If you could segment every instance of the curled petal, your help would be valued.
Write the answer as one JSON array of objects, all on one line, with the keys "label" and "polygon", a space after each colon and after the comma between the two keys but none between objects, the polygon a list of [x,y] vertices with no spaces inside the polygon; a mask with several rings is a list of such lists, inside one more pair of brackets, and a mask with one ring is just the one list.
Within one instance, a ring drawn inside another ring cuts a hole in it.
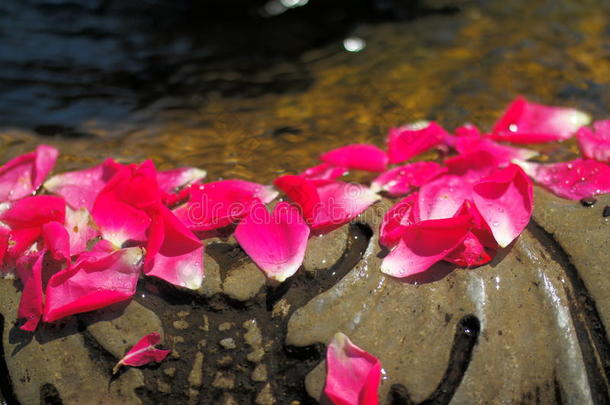
[{"label": "curled petal", "polygon": [[473,186],[473,200],[479,212],[489,226],[497,243],[502,247],[508,246],[523,230],[528,225],[533,209],[533,197],[532,182],[518,165],[511,164],[507,167],[496,171]]},{"label": "curled petal", "polygon": [[72,266],[54,274],[50,279],[46,288],[46,301],[43,318],[45,322],[51,322],[70,315],[86,312],[105,307],[132,297],[135,291],[140,272],[143,253],[142,248],[134,247],[113,251],[109,253],[98,250],[83,253]]},{"label": "curled petal", "polygon": [[271,215],[262,203],[257,203],[245,218],[240,222],[235,231],[235,238],[243,249],[268,277],[281,283],[295,273],[302,264],[310,231],[302,217],[298,208],[286,202],[279,202]]},{"label": "curled petal", "polygon": [[518,97],[509,106],[502,116],[495,124],[492,131],[491,138],[498,140],[504,140],[516,143],[535,143],[564,140],[572,137],[581,126],[589,124],[590,118],[586,113],[571,108],[547,106],[530,102],[523,97]]},{"label": "curled petal", "polygon": [[460,154],[465,154],[478,151],[484,151],[492,155],[500,166],[505,166],[509,164],[514,160],[527,160],[538,155],[538,152],[526,149],[507,146],[499,144],[491,140],[477,136],[461,136],[456,139],[455,148]]},{"label": "curled petal", "polygon": [[70,236],[63,224],[55,221],[51,221],[42,226],[42,234],[44,241],[45,248],[49,251],[54,259],[59,261],[62,260],[70,260],[71,253],[70,252]]},{"label": "curled petal", "polygon": [[141,339],[128,351],[124,357],[120,359],[113,369],[113,374],[116,374],[122,365],[133,366],[141,366],[153,362],[160,362],[164,360],[171,351],[169,350],[163,350],[155,348],[161,341],[161,335],[157,332],[152,332]]},{"label": "curled petal", "polygon": [[583,159],[577,159],[569,162],[546,164],[541,164],[530,162],[516,162],[535,182],[547,188],[555,194],[566,199],[577,200],[595,195],[601,194],[610,193],[610,165],[593,160]]},{"label": "curled petal", "polygon": [[471,199],[472,191],[472,186],[470,181],[466,177],[455,175],[444,175],[426,184],[420,189],[418,197],[419,215],[422,220],[440,219],[453,217],[460,209],[466,200]]},{"label": "curled petal", "polygon": [[99,229],[103,238],[111,242],[117,247],[121,247],[128,241],[139,241],[141,242],[146,240],[146,232],[150,224],[151,220],[150,216],[145,212],[117,199],[113,193],[101,193],[98,197],[93,208],[92,216]]},{"label": "curled petal", "polygon": [[384,151],[373,145],[367,144],[353,144],[335,149],[324,154],[319,158],[324,162],[334,166],[345,167],[349,169],[364,170],[374,172],[380,172],[386,169],[388,162],[388,157]]},{"label": "curled petal", "polygon": [[388,248],[391,248],[397,245],[402,237],[402,234],[406,226],[419,222],[418,201],[418,194],[414,193],[397,203],[385,213],[380,228],[380,233],[379,240],[382,245]]},{"label": "curled petal", "polygon": [[378,405],[378,389],[381,377],[381,363],[377,358],[353,344],[347,336],[340,332],[335,334],[327,349],[326,357],[327,373],[324,390],[324,394],[331,400],[334,405]]},{"label": "curled petal", "polygon": [[587,127],[580,128],[577,134],[578,143],[583,156],[586,158],[593,159],[610,164],[610,120],[596,121],[593,126],[593,130]]},{"label": "curled petal", "polygon": [[27,197],[9,204],[9,208],[0,213],[0,219],[12,228],[20,228],[39,227],[48,222],[55,221],[63,223],[65,219],[65,201],[61,198],[55,196],[46,195]]},{"label": "curled petal", "polygon": [[35,151],[17,157],[0,167],[0,202],[17,200],[32,194],[38,189],[54,166],[59,153],[56,148],[46,145],[39,145]]},{"label": "curled petal", "polygon": [[338,166],[334,166],[327,163],[322,163],[322,164],[309,168],[298,175],[304,178],[313,181],[317,184],[321,184],[334,181],[336,179],[345,175],[348,171],[347,167]]},{"label": "curled petal", "polygon": [[480,266],[487,263],[492,260],[493,256],[489,253],[476,236],[471,232],[469,232],[463,241],[459,246],[444,257],[443,260],[457,265],[463,267],[473,267]]},{"label": "curled petal", "polygon": [[493,155],[486,151],[482,150],[475,150],[470,152],[460,154],[456,156],[446,159],[444,162],[447,167],[449,174],[463,176],[465,181],[473,182],[490,174],[498,165],[498,161]]},{"label": "curled petal", "polygon": [[45,251],[42,251],[20,257],[16,264],[17,274],[24,286],[18,309],[18,318],[26,318],[26,322],[19,329],[32,332],[36,329],[43,314],[43,305],[44,299],[43,295],[42,274],[42,267]]},{"label": "curled petal", "polygon": [[439,164],[434,162],[417,162],[410,164],[394,168],[383,173],[372,182],[371,189],[376,192],[382,191],[386,191],[389,195],[394,197],[407,194],[417,187],[421,187],[427,182],[441,174],[445,173],[448,170]]},{"label": "curled petal", "polygon": [[158,171],[156,177],[158,185],[161,191],[167,193],[172,193],[183,187],[197,182],[205,178],[207,174],[206,171],[198,168],[190,167],[185,167],[181,168],[178,168],[165,171]]},{"label": "curled petal", "polygon": [[429,149],[442,143],[450,134],[435,122],[420,122],[396,128],[391,128],[388,135],[388,150],[389,162],[393,164],[403,162]]},{"label": "curled petal", "polygon": [[277,178],[273,183],[281,190],[293,201],[298,204],[304,217],[311,224],[321,203],[320,198],[318,194],[317,185],[333,184],[325,182],[318,184],[313,181],[300,176],[292,175],[285,175]]},{"label": "curled petal", "polygon": [[145,210],[156,206],[161,200],[162,194],[157,182],[157,172],[152,160],[148,160],[138,165],[133,164],[121,168],[110,180],[100,194],[113,194],[116,199],[132,206],[138,209]]}]

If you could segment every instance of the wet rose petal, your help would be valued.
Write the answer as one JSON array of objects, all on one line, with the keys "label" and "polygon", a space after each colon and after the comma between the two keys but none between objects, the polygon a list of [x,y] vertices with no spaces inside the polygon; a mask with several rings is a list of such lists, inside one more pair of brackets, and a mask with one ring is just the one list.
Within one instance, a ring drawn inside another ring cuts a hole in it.
[{"label": "wet rose petal", "polygon": [[509,164],[514,160],[527,160],[538,155],[538,152],[522,148],[517,148],[499,144],[491,140],[477,136],[461,136],[456,139],[455,148],[460,154],[465,154],[478,151],[484,151],[492,155],[500,166],[505,166]]},{"label": "wet rose petal", "polygon": [[5,262],[5,257],[7,253],[8,249],[8,244],[10,236],[10,228],[1,224],[0,225],[0,274],[6,269],[4,268]]},{"label": "wet rose petal", "polygon": [[20,257],[16,266],[18,276],[23,284],[23,288],[18,309],[18,318],[25,318],[26,322],[19,329],[32,332],[35,331],[39,323],[43,313],[43,305],[44,301],[42,279],[42,267],[45,251],[43,250],[39,252],[33,253]]},{"label": "wet rose petal", "polygon": [[51,322],[70,315],[91,311],[131,298],[135,292],[136,287],[141,268],[143,250],[137,246],[113,251],[108,253],[99,249],[81,254],[77,260],[69,267],[54,274],[50,279],[46,288],[46,300],[43,318],[45,322]]},{"label": "wet rose petal", "polygon": [[63,224],[55,221],[51,221],[42,226],[42,234],[45,248],[49,251],[51,255],[54,259],[59,261],[64,260],[69,261],[71,256],[70,247],[70,236]]},{"label": "wet rose petal", "polygon": [[547,164],[542,164],[530,162],[517,162],[520,167],[537,183],[547,188],[555,194],[566,199],[578,200],[600,194],[610,193],[610,165],[593,160],[583,159],[577,159],[572,161],[566,162]]},{"label": "wet rose petal", "polygon": [[140,366],[145,365],[151,362],[160,362],[164,360],[171,351],[172,350],[163,350],[155,348],[161,341],[161,335],[157,332],[152,332],[138,341],[113,368],[113,374],[117,373],[120,367],[124,365],[137,367]]},{"label": "wet rose petal", "polygon": [[499,164],[497,159],[491,153],[481,150],[476,150],[474,151],[460,154],[456,156],[444,160],[444,162],[448,170],[448,174],[462,176],[466,180],[464,181],[475,182],[491,173]]},{"label": "wet rose petal", "polygon": [[502,247],[508,246],[525,228],[528,224],[533,210],[533,195],[532,182],[519,166],[512,164],[507,167],[496,171],[473,186],[472,198],[479,212],[489,226],[497,243]]},{"label": "wet rose petal", "polygon": [[74,210],[66,206],[65,225],[66,229],[69,235],[70,251],[70,255],[77,255],[86,250],[89,241],[99,236],[99,231],[97,227],[93,222],[93,219],[87,209],[83,207],[77,210]]},{"label": "wet rose petal", "polygon": [[577,139],[582,155],[586,158],[597,160],[601,162],[610,163],[610,120],[594,122],[593,129],[586,127],[580,128],[577,134]]},{"label": "wet rose petal", "polygon": [[39,145],[34,152],[31,152],[17,157],[0,167],[0,202],[17,200],[24,197],[31,195],[41,186],[49,172],[53,169],[59,153],[56,148],[46,145]]},{"label": "wet rose petal", "polygon": [[349,169],[364,170],[374,172],[380,172],[386,169],[388,162],[388,157],[384,151],[373,145],[367,144],[353,144],[335,149],[325,153],[319,158],[324,162],[334,166],[345,167]]},{"label": "wet rose petal", "polygon": [[91,168],[78,171],[73,171],[59,174],[52,177],[44,183],[44,188],[52,193],[63,197],[71,208],[76,209],[83,207],[91,211],[94,203],[97,196],[112,177],[122,166],[111,159],[108,159],[99,165]]},{"label": "wet rose petal", "polygon": [[327,349],[326,356],[327,375],[323,394],[335,405],[378,405],[378,390],[381,378],[381,363],[377,358],[353,344],[347,336],[340,332],[335,334]]},{"label": "wet rose petal", "polygon": [[266,207],[261,203],[257,203],[251,210],[247,216],[242,219],[235,231],[235,238],[243,249],[265,274],[269,278],[279,282],[283,282],[297,271],[302,264],[310,231],[298,208],[286,202],[279,202],[272,213],[269,213]]},{"label": "wet rose petal", "polygon": [[388,135],[388,150],[389,162],[392,164],[403,162],[442,143],[444,139],[451,135],[435,122],[419,122],[396,128],[391,128]]},{"label": "wet rose petal", "polygon": [[494,140],[504,140],[516,143],[536,143],[565,140],[574,135],[580,127],[589,124],[590,118],[587,114],[572,108],[548,106],[530,102],[523,97],[518,97],[509,106],[500,119],[496,122],[490,135]]},{"label": "wet rose petal", "polygon": [[151,221],[150,216],[145,212],[117,199],[113,193],[101,193],[96,200],[92,213],[93,218],[100,231],[103,238],[111,242],[118,248],[122,247],[126,242],[131,241],[143,242],[147,240],[146,233]]},{"label": "wet rose petal", "polygon": [[158,171],[156,177],[159,189],[165,193],[172,193],[183,187],[197,182],[204,179],[208,175],[206,171],[198,168],[190,167],[184,167],[182,168],[178,168],[165,171]]},{"label": "wet rose petal", "polygon": [[12,229],[10,232],[7,246],[6,257],[7,260],[17,260],[25,251],[29,249],[32,245],[41,235],[41,226],[36,226],[34,227]]},{"label": "wet rose petal", "polygon": [[98,200],[102,194],[111,194],[118,200],[130,205],[135,208],[145,210],[155,206],[161,202],[162,194],[157,182],[157,172],[153,162],[151,160],[147,160],[138,165],[133,164],[121,168],[110,180],[106,185],[98,197]]},{"label": "wet rose petal", "polygon": [[480,130],[473,124],[467,123],[455,129],[454,133],[455,133],[456,137],[469,136],[481,136],[482,134]]},{"label": "wet rose petal", "polygon": [[55,221],[63,223],[65,219],[65,201],[61,198],[55,196],[45,195],[37,196],[27,197],[9,204],[9,208],[0,213],[0,220],[4,222],[13,229],[18,228],[39,227],[48,222]]},{"label": "wet rose petal", "polygon": [[334,166],[326,163],[322,163],[322,164],[309,168],[305,170],[298,175],[306,179],[314,181],[317,184],[322,184],[333,181],[340,177],[344,176],[348,171],[347,167],[338,166]]},{"label": "wet rose petal", "polygon": [[174,214],[192,231],[209,231],[228,226],[235,223],[246,215],[253,204],[259,201],[265,203],[271,202],[278,194],[272,187],[242,180],[224,180],[190,187],[190,196],[187,203],[175,209]]},{"label": "wet rose petal", "polygon": [[391,248],[397,245],[401,238],[405,227],[414,223],[419,222],[418,201],[418,193],[413,193],[397,203],[386,212],[381,223],[379,240],[381,244],[387,248]]},{"label": "wet rose petal", "polygon": [[410,276],[424,271],[442,259],[459,246],[465,239],[472,226],[472,221],[470,215],[460,215],[456,217],[422,221],[418,223],[405,227],[400,243],[382,260],[381,271],[386,274],[400,278]]},{"label": "wet rose petal", "polygon": [[407,194],[416,188],[420,187],[432,179],[448,170],[439,164],[434,162],[417,162],[410,164],[394,168],[383,173],[374,180],[371,185],[371,189],[375,192],[383,191],[387,192],[390,196],[394,197]]},{"label": "wet rose petal", "polygon": [[472,182],[463,176],[453,175],[444,175],[424,185],[419,192],[418,199],[419,215],[422,220],[440,219],[453,217],[460,209],[466,200],[471,199],[472,191]]}]

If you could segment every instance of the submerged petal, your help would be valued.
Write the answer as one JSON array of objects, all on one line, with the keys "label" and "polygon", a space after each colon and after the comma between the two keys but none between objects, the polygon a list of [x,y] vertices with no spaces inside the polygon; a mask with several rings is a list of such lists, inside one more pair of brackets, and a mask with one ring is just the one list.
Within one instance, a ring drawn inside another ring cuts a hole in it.
[{"label": "submerged petal", "polygon": [[235,237],[242,248],[270,279],[282,282],[295,273],[302,264],[310,231],[307,225],[302,217],[298,208],[286,202],[279,202],[271,215],[262,203],[257,203],[238,225],[235,231]]},{"label": "submerged petal", "polygon": [[325,153],[319,158],[325,163],[350,169],[362,170],[376,172],[380,172],[386,169],[388,162],[388,157],[384,151],[373,145],[367,144],[353,144],[335,149]]},{"label": "submerged petal", "polygon": [[388,150],[389,162],[393,164],[403,162],[429,149],[442,143],[444,139],[451,135],[435,122],[418,122],[418,123],[402,126],[404,127],[391,128],[388,135]]},{"label": "submerged petal", "polygon": [[39,145],[35,151],[17,157],[0,167],[0,202],[16,200],[33,194],[40,186],[48,174],[54,166],[59,153],[56,148],[46,145]]},{"label": "submerged petal", "polygon": [[580,128],[577,134],[578,143],[583,156],[590,159],[594,159],[606,163],[610,163],[610,120],[596,121],[593,126],[593,130],[587,127]]},{"label": "submerged petal", "polygon": [[326,357],[327,373],[324,392],[327,398],[331,400],[334,405],[378,405],[378,389],[381,378],[381,363],[377,358],[353,344],[346,335],[340,332],[335,334],[327,349]]},{"label": "submerged petal", "polygon": [[125,354],[113,368],[113,374],[116,374],[122,365],[133,366],[141,366],[153,362],[160,362],[164,360],[171,351],[169,350],[163,350],[155,348],[161,341],[161,335],[157,332],[152,332],[141,339]]},{"label": "submerged petal", "polygon": [[410,164],[394,168],[383,173],[374,180],[371,185],[371,189],[376,192],[383,191],[394,197],[407,194],[417,187],[421,187],[426,183],[441,174],[445,173],[448,169],[435,162],[417,162]]}]

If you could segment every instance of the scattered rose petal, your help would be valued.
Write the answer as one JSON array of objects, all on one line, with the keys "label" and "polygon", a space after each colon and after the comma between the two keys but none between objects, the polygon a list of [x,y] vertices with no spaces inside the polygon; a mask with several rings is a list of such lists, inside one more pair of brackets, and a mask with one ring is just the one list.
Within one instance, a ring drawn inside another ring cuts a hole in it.
[{"label": "scattered rose petal", "polygon": [[298,208],[286,202],[279,202],[271,215],[262,203],[258,203],[252,208],[247,216],[242,219],[235,231],[235,238],[243,249],[270,279],[282,282],[295,273],[302,264],[310,231],[302,217]]},{"label": "scattered rose petal", "polygon": [[126,242],[131,241],[141,242],[146,241],[146,232],[150,224],[151,220],[150,216],[145,212],[117,199],[113,193],[101,193],[96,200],[92,213],[92,217],[99,228],[103,238],[111,242],[118,248],[122,247]]},{"label": "scattered rose petal", "polygon": [[163,350],[155,348],[161,341],[161,335],[157,332],[152,332],[139,340],[113,368],[113,374],[116,374],[121,366],[124,365],[138,367],[153,362],[160,362],[164,360],[171,351],[172,350]]},{"label": "scattered rose petal", "polygon": [[181,188],[199,181],[205,178],[207,174],[206,171],[198,168],[190,167],[184,167],[182,168],[178,168],[165,171],[158,171],[156,177],[159,189],[166,193],[172,193]]},{"label": "scattered rose petal", "polygon": [[135,292],[138,279],[140,273],[143,250],[138,247],[127,248],[114,251],[109,253],[98,248],[90,252],[82,253],[74,263],[69,267],[56,273],[50,278],[46,288],[46,300],[43,318],[45,322],[51,322],[70,315],[91,311],[131,298]]},{"label": "scattered rose petal", "polygon": [[448,170],[439,164],[434,162],[417,162],[410,164],[394,168],[383,173],[372,182],[371,189],[375,192],[384,191],[394,197],[407,194],[412,191],[417,187],[420,187],[432,179]]},{"label": "scattered rose petal", "polygon": [[488,139],[478,136],[461,136],[456,139],[455,148],[460,154],[465,154],[478,151],[484,151],[492,155],[496,160],[498,165],[505,166],[509,164],[514,160],[527,160],[538,155],[538,152],[522,148],[518,148],[502,145]]},{"label": "scattered rose petal", "polygon": [[27,319],[20,329],[31,332],[36,330],[43,313],[43,301],[44,303],[42,280],[42,267],[45,251],[42,251],[22,256],[17,261],[16,270],[24,288],[21,296],[18,311],[18,317]]},{"label": "scattered rose petal", "polygon": [[393,164],[403,162],[439,144],[447,137],[451,135],[435,122],[419,122],[417,123],[395,128],[391,128],[388,135],[388,150],[389,162]]},{"label": "scattered rose petal", "polygon": [[69,261],[71,256],[70,247],[70,236],[64,225],[56,221],[52,221],[42,225],[42,234],[44,241],[44,245],[54,259],[58,261],[64,260]]},{"label": "scattered rose petal", "polygon": [[380,172],[386,169],[388,162],[388,157],[384,151],[373,145],[367,144],[353,144],[335,149],[325,153],[319,158],[324,162],[334,166],[345,167],[349,169],[364,170],[374,172]]},{"label": "scattered rose petal", "polygon": [[481,150],[476,150],[474,151],[460,154],[456,156],[446,159],[444,162],[447,167],[449,174],[463,176],[465,181],[472,182],[478,181],[479,179],[488,175],[498,166],[498,161],[491,153]]},{"label": "scattered rose petal", "polygon": [[401,238],[405,227],[414,223],[419,222],[418,201],[418,194],[414,193],[397,203],[386,212],[381,223],[379,240],[381,244],[387,248],[391,248],[397,245]]},{"label": "scattered rose petal", "polygon": [[377,358],[353,344],[346,335],[340,332],[335,334],[327,349],[326,357],[327,373],[324,392],[327,398],[331,400],[334,405],[378,405],[378,389],[381,378],[381,363]]},{"label": "scattered rose petal", "polygon": [[38,189],[54,166],[59,153],[56,148],[46,145],[39,145],[35,151],[17,157],[0,167],[0,202],[17,200],[32,194]]},{"label": "scattered rose petal", "polygon": [[48,222],[55,221],[63,223],[65,219],[65,201],[61,198],[55,196],[45,195],[39,196],[27,197],[10,204],[8,209],[0,213],[0,219],[13,229],[18,228],[39,227]]},{"label": "scattered rose petal", "polygon": [[604,163],[593,160],[583,159],[577,159],[569,162],[565,162],[548,164],[542,164],[531,162],[516,162],[535,182],[547,188],[557,195],[564,198],[574,200],[578,200],[600,194],[610,193],[610,166]]},{"label": "scattered rose petal", "polygon": [[317,184],[321,184],[334,181],[336,179],[345,175],[348,171],[347,167],[335,166],[326,163],[322,163],[322,164],[309,168],[302,172],[299,176],[313,181],[317,183]]},{"label": "scattered rose petal", "polygon": [[457,137],[468,136],[477,136],[477,137],[482,135],[480,130],[474,125],[469,123],[467,123],[457,128],[456,128],[454,132]]},{"label": "scattered rose petal", "polygon": [[586,113],[571,108],[547,106],[527,101],[524,97],[519,97],[512,102],[499,120],[494,125],[491,136],[494,140],[504,140],[516,143],[536,143],[565,140],[574,135],[580,127],[589,124],[590,118]]},{"label": "scattered rose petal", "polygon": [[99,235],[99,231],[94,223],[89,211],[84,206],[77,210],[74,210],[66,206],[65,225],[69,235],[70,251],[70,255],[77,255],[86,250],[88,242]]},{"label": "scattered rose petal", "polygon": [[472,191],[472,184],[466,177],[455,175],[444,175],[428,183],[421,187],[418,197],[419,215],[422,220],[427,220],[449,218],[453,217],[460,209],[466,200],[471,199]]},{"label": "scattered rose petal", "polygon": [[586,158],[593,159],[610,164],[610,120],[605,120],[603,121],[598,121],[593,124],[593,130],[587,127],[581,127],[577,134],[578,143],[583,156]]}]

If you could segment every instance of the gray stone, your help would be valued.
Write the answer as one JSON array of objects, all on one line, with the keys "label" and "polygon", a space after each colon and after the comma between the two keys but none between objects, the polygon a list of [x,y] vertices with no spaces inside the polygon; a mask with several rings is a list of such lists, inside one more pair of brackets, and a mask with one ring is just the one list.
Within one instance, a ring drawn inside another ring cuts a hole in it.
[{"label": "gray stone", "polygon": [[329,268],[336,264],[343,255],[348,245],[349,233],[349,226],[343,226],[326,234],[320,235],[314,235],[309,238],[306,251],[303,262],[303,268],[307,271],[315,271]]},{"label": "gray stone", "polygon": [[204,278],[201,287],[197,290],[199,294],[209,298],[214,295],[222,292],[222,283],[219,264],[216,261],[216,260],[207,254],[204,254]]},{"label": "gray stone", "polygon": [[266,278],[260,269],[252,262],[247,262],[239,266],[230,270],[224,280],[223,285],[223,290],[226,295],[233,299],[240,301],[246,301],[254,297],[266,283]]}]

